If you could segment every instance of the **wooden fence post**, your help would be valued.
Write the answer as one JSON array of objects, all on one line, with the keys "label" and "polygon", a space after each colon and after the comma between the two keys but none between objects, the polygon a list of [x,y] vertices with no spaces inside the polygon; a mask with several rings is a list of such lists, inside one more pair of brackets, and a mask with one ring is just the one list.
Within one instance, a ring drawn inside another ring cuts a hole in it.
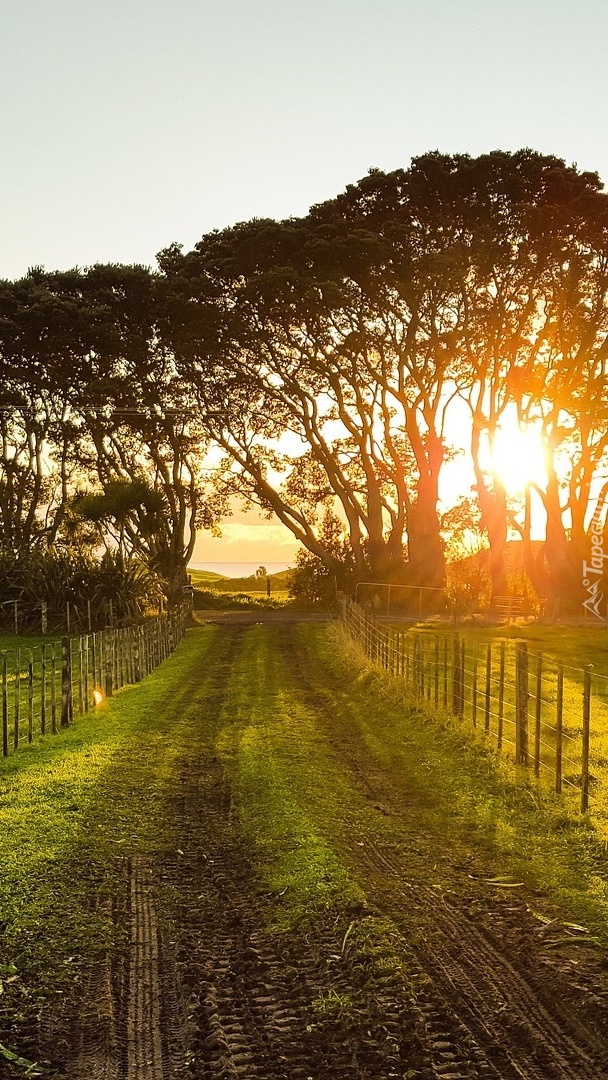
[{"label": "wooden fence post", "polygon": [[20,669],[20,650],[16,652],[15,682],[15,697],[14,720],[14,736],[13,741],[14,749],[18,748],[20,736],[20,678],[21,674]]},{"label": "wooden fence post", "polygon": [[459,635],[455,634],[453,640],[453,652],[452,709],[454,715],[459,716],[460,690],[460,669],[461,655]]},{"label": "wooden fence post", "polygon": [[40,711],[41,733],[44,736],[46,732],[46,709],[47,703],[46,699],[47,683],[47,662],[46,643],[43,643],[41,649],[41,692]]},{"label": "wooden fence post", "polygon": [[79,635],[78,640],[78,693],[79,715],[83,715],[84,711],[84,693],[83,670],[83,639],[81,635]]},{"label": "wooden fence post", "polygon": [[108,634],[112,634],[111,628],[106,628],[102,633],[102,651],[104,659],[105,677],[105,693],[107,699],[113,696],[113,675],[112,636],[108,642]]},{"label": "wooden fence post", "polygon": [[92,663],[92,668],[93,690],[97,687],[101,687],[101,675],[98,680],[97,672],[98,668],[97,660],[98,662],[97,632],[92,632],[92,653],[91,657]]},{"label": "wooden fence post", "polygon": [[446,634],[443,640],[443,706],[447,711],[448,705],[449,668],[449,654],[448,639]]},{"label": "wooden fence post", "polygon": [[119,689],[120,687],[119,681],[118,648],[118,642],[117,640],[118,630],[112,627],[111,636],[111,647],[112,669],[113,689]]},{"label": "wooden fence post", "polygon": [[85,634],[83,641],[83,649],[81,657],[84,657],[84,680],[83,678],[84,688],[83,686],[85,712],[89,712],[90,699],[89,676],[89,634]]},{"label": "wooden fence post", "polygon": [[2,655],[2,752],[4,757],[8,757],[9,749],[8,705],[8,683],[7,656],[5,652]]},{"label": "wooden fence post", "polygon": [[499,675],[498,698],[498,712],[497,735],[497,752],[500,752],[502,748],[504,716],[504,695],[505,673],[505,641],[501,639],[499,654]]},{"label": "wooden fence post", "polygon": [[590,734],[591,688],[592,665],[586,665],[584,671],[583,700],[582,750],[581,773],[581,812],[585,813],[588,809],[589,795],[589,768]]},{"label": "wooden fence post", "polygon": [[518,764],[528,765],[528,702],[529,698],[528,685],[528,652],[526,642],[518,641],[516,647],[516,760]]},{"label": "wooden fence post", "polygon": [[434,660],[434,703],[437,708],[439,704],[439,683],[440,663],[439,659],[440,653],[440,644],[439,637],[436,633],[435,637]]},{"label": "wooden fence post", "polygon": [[564,672],[563,661],[558,661],[557,682],[556,716],[555,739],[555,789],[556,793],[561,793],[562,787],[562,766],[563,744],[563,692]]},{"label": "wooden fence post", "polygon": [[477,727],[477,711],[478,667],[476,647],[473,645],[471,653],[472,671],[472,687],[471,714],[473,727]]},{"label": "wooden fence post", "polygon": [[484,731],[486,735],[490,733],[490,710],[491,702],[492,664],[492,646],[490,641],[487,646],[486,655],[485,688],[484,726]]},{"label": "wooden fence post", "polygon": [[30,648],[28,659],[28,742],[33,743],[34,699],[34,661],[33,650]]},{"label": "wooden fence post", "polygon": [[134,675],[134,654],[133,650],[134,638],[134,628],[129,626],[127,633],[127,658],[128,678],[128,682],[131,686],[136,681]]},{"label": "wooden fence post", "polygon": [[61,640],[62,658],[62,675],[61,679],[62,691],[61,726],[63,728],[68,727],[70,722],[70,702],[72,690],[71,679],[70,639],[65,635]]},{"label": "wooden fence post", "polygon": [[123,628],[119,628],[115,631],[116,651],[116,674],[117,688],[120,689],[124,686],[124,657],[123,648],[124,632]]},{"label": "wooden fence post", "polygon": [[465,683],[466,661],[466,643],[463,636],[460,643],[461,656],[460,663],[460,683],[459,716],[464,718],[465,702]]},{"label": "wooden fence post", "polygon": [[53,642],[51,656],[51,674],[52,678],[51,689],[51,730],[54,735],[57,731],[57,704],[56,685],[57,667],[56,644],[57,643]]},{"label": "wooden fence post", "polygon": [[70,725],[73,721],[74,715],[74,670],[73,643],[71,637],[68,641],[69,662],[70,682],[69,707],[69,719]]},{"label": "wooden fence post", "polygon": [[134,681],[137,685],[141,680],[140,655],[140,627],[135,627],[133,634],[133,665]]},{"label": "wooden fence post", "polygon": [[542,654],[537,655],[536,672],[535,722],[534,755],[534,773],[537,778],[540,774],[541,725],[542,715],[542,673],[543,665]]},{"label": "wooden fence post", "polygon": [[410,660],[410,635],[406,634],[404,642],[404,668],[406,685],[410,686],[412,681],[412,666]]}]

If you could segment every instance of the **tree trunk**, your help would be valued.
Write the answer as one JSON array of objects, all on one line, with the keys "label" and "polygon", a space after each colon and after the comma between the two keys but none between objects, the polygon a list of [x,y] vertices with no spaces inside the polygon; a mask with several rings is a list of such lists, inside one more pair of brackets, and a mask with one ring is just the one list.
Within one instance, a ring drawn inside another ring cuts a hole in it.
[{"label": "tree trunk", "polygon": [[491,582],[491,598],[508,594],[508,580],[505,564],[505,554],[507,539],[507,509],[506,492],[500,481],[495,481],[495,491],[490,491],[483,482],[478,482],[478,495],[481,512],[481,522],[487,532],[489,543],[489,567]]},{"label": "tree trunk", "polygon": [[408,579],[410,584],[437,589],[443,589],[446,581],[445,560],[437,507],[436,481],[431,478],[419,480],[417,495],[409,510],[407,523],[408,543]]}]

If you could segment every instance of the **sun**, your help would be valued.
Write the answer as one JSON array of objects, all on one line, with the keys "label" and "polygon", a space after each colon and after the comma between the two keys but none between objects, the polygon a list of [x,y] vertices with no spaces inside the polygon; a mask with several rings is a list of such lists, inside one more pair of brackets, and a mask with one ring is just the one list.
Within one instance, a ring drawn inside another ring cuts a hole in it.
[{"label": "sun", "polygon": [[504,416],[494,438],[492,450],[488,446],[486,467],[499,478],[508,493],[513,495],[524,492],[530,484],[535,484],[544,488],[546,481],[545,451],[538,428],[534,425],[519,425],[515,419]]}]

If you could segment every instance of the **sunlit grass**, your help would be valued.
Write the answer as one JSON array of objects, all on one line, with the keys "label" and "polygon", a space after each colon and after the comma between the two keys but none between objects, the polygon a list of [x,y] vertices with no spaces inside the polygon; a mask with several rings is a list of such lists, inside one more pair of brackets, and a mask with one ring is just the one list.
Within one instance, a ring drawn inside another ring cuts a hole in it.
[{"label": "sunlit grass", "polygon": [[[514,758],[516,738],[516,643],[525,642],[528,647],[528,751],[531,768],[534,759],[537,685],[537,662],[541,662],[540,718],[541,732],[539,760],[540,782],[548,791],[555,787],[558,662],[563,664],[563,744],[562,795],[575,811],[580,802],[583,713],[583,677],[585,664],[592,664],[590,740],[590,806],[608,835],[608,655],[605,631],[569,628],[514,625],[501,627],[432,627],[424,623],[406,630],[398,623],[390,628],[404,635],[405,643],[392,644],[399,652],[403,647],[407,655],[406,674],[413,671],[414,637],[422,639],[427,699],[434,703],[435,677],[435,641],[439,641],[439,704],[444,705],[444,657],[447,644],[448,680],[448,712],[452,707],[452,685],[454,665],[454,639],[459,638],[465,645],[464,722],[482,732],[486,722],[486,663],[488,646],[491,650],[488,746],[497,748],[499,728],[499,672],[501,648],[504,647],[504,687],[502,733],[502,753]],[[477,674],[476,694],[473,689],[475,670]]]},{"label": "sunlit grass", "polygon": [[58,993],[72,974],[59,958],[82,949],[104,950],[114,934],[108,917],[101,908],[93,914],[90,897],[110,896],[115,883],[114,859],[131,850],[156,850],[167,842],[163,827],[163,809],[176,758],[185,749],[177,719],[183,694],[189,691],[207,644],[215,638],[215,628],[195,631],[173,658],[136,687],[127,687],[97,709],[54,736],[41,737],[0,763],[0,919],[4,926],[0,954],[0,962],[15,962],[47,972],[38,989],[41,994]]},{"label": "sunlit grass", "polygon": [[302,626],[300,630],[343,692],[343,701],[367,745],[370,754],[407,792],[418,823],[444,839],[445,851],[454,853],[464,846],[490,860],[493,868],[544,892],[566,906],[574,920],[592,923],[595,933],[608,943],[608,874],[606,870],[603,820],[596,824],[570,811],[562,798],[544,791],[542,795],[532,774],[507,762],[500,765],[479,739],[476,743],[458,722],[414,701],[406,687],[364,660],[360,650],[336,624],[327,630],[325,641],[316,635],[314,627]]}]

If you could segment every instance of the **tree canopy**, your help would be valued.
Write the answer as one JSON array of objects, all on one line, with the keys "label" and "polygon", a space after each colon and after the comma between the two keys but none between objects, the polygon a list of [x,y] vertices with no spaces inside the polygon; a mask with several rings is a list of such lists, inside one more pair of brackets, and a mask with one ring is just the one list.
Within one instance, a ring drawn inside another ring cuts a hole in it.
[{"label": "tree canopy", "polygon": [[[440,588],[445,584],[445,511],[452,524],[470,506],[488,538],[494,594],[506,592],[505,545],[513,531],[523,539],[529,575],[540,596],[577,596],[592,516],[606,497],[608,314],[608,199],[597,176],[530,150],[479,156],[426,154],[394,173],[375,171],[298,219],[252,221],[206,235],[187,253],[174,243],[161,252],[156,273],[140,267],[100,266],[53,275],[34,270],[22,282],[0,283],[1,430],[0,435],[0,543],[8,549],[51,544],[70,533],[105,530],[126,553],[142,553],[175,585],[191,554],[197,525],[213,526],[235,494],[276,515],[325,571],[341,580],[372,578]],[[510,492],[495,459],[496,440],[532,430],[544,456],[544,475]],[[539,552],[532,543],[533,517],[545,523],[545,541]],[[210,489],[204,457],[211,450],[216,481]]]}]

